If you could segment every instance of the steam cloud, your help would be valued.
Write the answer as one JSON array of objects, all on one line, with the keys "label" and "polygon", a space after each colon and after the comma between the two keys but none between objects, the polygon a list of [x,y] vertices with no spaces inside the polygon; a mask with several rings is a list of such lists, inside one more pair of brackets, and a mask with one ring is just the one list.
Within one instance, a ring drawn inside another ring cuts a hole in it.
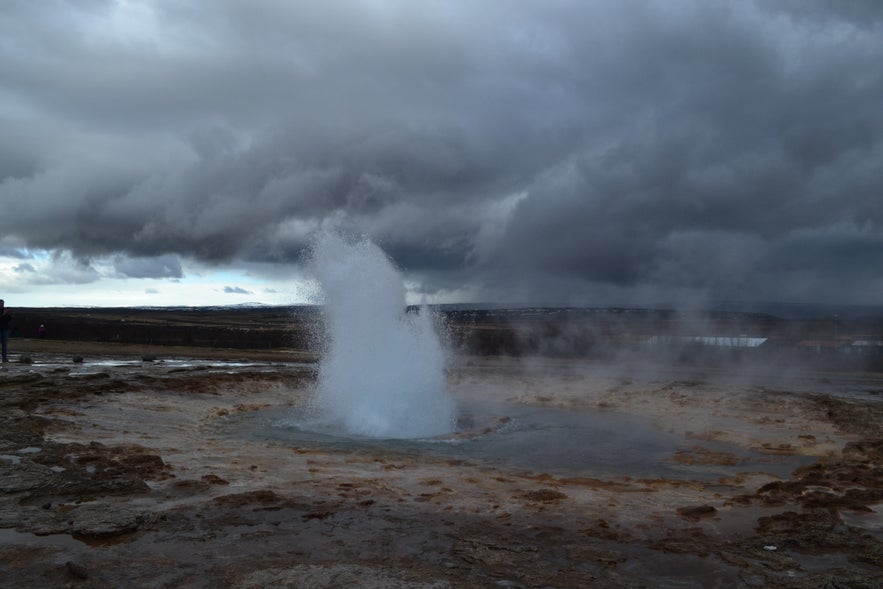
[{"label": "steam cloud", "polygon": [[317,238],[312,263],[322,291],[325,312],[326,348],[321,362],[316,401],[321,417],[343,433],[386,438],[430,437],[454,430],[454,403],[447,393],[445,378],[445,352],[436,333],[428,309],[417,315],[405,313],[405,292],[401,277],[383,251],[369,241],[348,242],[336,233],[323,233]]}]

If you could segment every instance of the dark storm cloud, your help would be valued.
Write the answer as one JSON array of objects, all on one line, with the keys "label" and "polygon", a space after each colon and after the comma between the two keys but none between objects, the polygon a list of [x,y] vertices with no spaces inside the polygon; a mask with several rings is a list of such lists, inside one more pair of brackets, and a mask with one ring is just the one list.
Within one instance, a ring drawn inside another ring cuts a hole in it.
[{"label": "dark storm cloud", "polygon": [[118,271],[128,276],[180,276],[181,268],[144,262],[192,257],[218,263],[231,261],[297,263],[316,228],[332,226],[373,237],[427,293],[465,291],[481,297],[576,302],[700,293],[715,297],[873,302],[881,299],[883,135],[879,96],[883,96],[883,5],[875,1],[673,2],[488,1],[472,3],[219,1],[116,4],[7,2],[0,25],[0,201],[0,230],[12,246],[71,252],[76,259],[119,254]]}]

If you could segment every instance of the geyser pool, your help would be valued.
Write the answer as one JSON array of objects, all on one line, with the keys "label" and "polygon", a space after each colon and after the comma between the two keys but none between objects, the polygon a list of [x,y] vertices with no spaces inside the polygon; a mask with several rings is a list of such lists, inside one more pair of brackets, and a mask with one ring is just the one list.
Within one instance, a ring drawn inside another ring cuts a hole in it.
[{"label": "geyser pool", "polygon": [[316,240],[312,254],[312,268],[321,289],[324,312],[324,347],[314,401],[314,421],[324,429],[330,428],[346,434],[383,438],[410,438],[438,436],[453,430],[456,411],[455,403],[447,392],[445,374],[446,352],[436,331],[432,315],[426,308],[417,313],[406,313],[405,289],[402,276],[382,250],[368,240],[349,240],[335,233],[323,233]]},{"label": "geyser pool", "polygon": [[742,473],[757,471],[785,478],[794,468],[810,463],[811,457],[786,455],[778,456],[765,455],[724,443],[704,440],[703,445],[711,450],[731,454],[736,463],[682,463],[673,459],[678,450],[689,451],[696,447],[696,441],[660,429],[647,417],[605,410],[579,410],[516,404],[485,404],[479,401],[482,391],[477,390],[471,399],[461,399],[460,429],[456,433],[435,438],[389,439],[341,434],[311,426],[306,418],[286,407],[242,412],[227,416],[217,424],[226,435],[317,452],[356,454],[394,460],[442,461],[454,465],[464,462],[474,466],[496,468],[515,473],[544,473],[556,476],[625,477],[665,478],[713,482]]}]

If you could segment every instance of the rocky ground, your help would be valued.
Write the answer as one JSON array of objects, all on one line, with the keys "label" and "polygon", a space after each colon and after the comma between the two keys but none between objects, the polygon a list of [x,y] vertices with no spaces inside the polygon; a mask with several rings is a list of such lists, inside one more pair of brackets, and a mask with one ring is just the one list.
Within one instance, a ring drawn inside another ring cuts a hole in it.
[{"label": "rocky ground", "polygon": [[459,357],[453,362],[449,386],[459,401],[479,396],[502,407],[537,406],[588,414],[603,412],[638,416],[683,442],[662,461],[675,467],[718,470],[716,477],[551,472],[383,449],[287,444],[231,433],[230,425],[243,416],[305,405],[317,371],[313,359],[284,352],[126,346],[17,339],[13,360],[26,355],[31,362],[4,365],[0,384],[0,586],[24,588],[67,587],[203,587],[208,588],[309,587],[794,587],[883,588],[883,375],[870,373],[800,373],[777,379],[753,378],[723,370],[600,366],[578,360]]}]

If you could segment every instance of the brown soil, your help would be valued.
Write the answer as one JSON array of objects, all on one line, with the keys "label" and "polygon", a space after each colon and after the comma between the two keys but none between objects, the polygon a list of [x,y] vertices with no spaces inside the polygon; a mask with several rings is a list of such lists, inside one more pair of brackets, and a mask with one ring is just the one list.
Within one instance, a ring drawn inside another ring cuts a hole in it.
[{"label": "brown soil", "polygon": [[13,363],[17,362],[22,355],[35,358],[40,355],[70,360],[77,356],[86,360],[98,358],[140,359],[149,356],[158,360],[172,358],[192,358],[226,360],[230,361],[241,360],[269,362],[290,362],[294,361],[313,362],[317,360],[316,354],[308,351],[285,347],[279,348],[261,348],[257,349],[202,346],[185,346],[106,342],[27,338],[16,338],[10,342],[10,358]]},{"label": "brown soil", "polygon": [[[688,381],[677,369],[644,377],[597,377],[600,368],[569,361],[543,361],[541,374],[499,358],[458,358],[450,379],[457,394],[479,385],[510,402],[645,415],[688,442],[670,461],[687,466],[716,465],[733,473],[716,481],[656,478],[565,476],[384,451],[356,452],[310,447],[286,447],[228,436],[222,426],[233,418],[260,410],[304,405],[317,372],[310,356],[285,349],[257,350],[15,339],[14,354],[29,357],[32,364],[9,363],[0,374],[0,587],[230,587],[616,587],[879,587],[883,573],[883,406],[870,394],[858,398],[833,394],[841,384],[858,379],[869,392],[882,390],[883,374],[825,374],[826,382],[808,390],[726,383],[691,371]],[[768,452],[770,460],[805,459],[785,478],[740,470],[742,459],[714,444]]]}]

